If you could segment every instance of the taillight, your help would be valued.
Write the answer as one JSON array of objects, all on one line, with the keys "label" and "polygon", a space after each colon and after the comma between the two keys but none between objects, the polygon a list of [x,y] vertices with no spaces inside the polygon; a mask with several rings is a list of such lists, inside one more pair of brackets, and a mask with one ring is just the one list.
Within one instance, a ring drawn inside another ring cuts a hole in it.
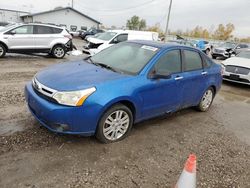
[{"label": "taillight", "polygon": [[69,35],[65,35],[63,36],[69,39],[72,39],[72,37],[69,33]]}]

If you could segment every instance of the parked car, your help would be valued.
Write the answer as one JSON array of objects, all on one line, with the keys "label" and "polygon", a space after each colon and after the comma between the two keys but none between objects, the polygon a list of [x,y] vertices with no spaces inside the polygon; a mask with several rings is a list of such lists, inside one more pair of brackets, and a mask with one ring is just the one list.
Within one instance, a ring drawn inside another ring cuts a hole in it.
[{"label": "parked car", "polygon": [[101,141],[105,143],[119,141],[127,136],[133,124],[157,116],[176,111],[183,108],[195,106],[201,111],[207,111],[211,105],[215,95],[220,89],[222,80],[221,71],[221,66],[215,63],[202,52],[195,48],[149,41],[126,41],[112,46],[85,60],[56,64],[37,73],[32,82],[27,84],[25,88],[25,97],[29,108],[34,117],[44,126],[54,132],[69,134],[78,134],[87,136],[94,135]]},{"label": "parked car", "polygon": [[222,62],[223,72],[223,78],[224,80],[238,83],[250,85],[250,50],[248,49],[249,50],[242,51],[234,57],[229,58],[226,60]]},{"label": "parked car", "polygon": [[0,30],[0,57],[4,57],[6,53],[23,53],[27,54],[32,53],[47,53],[52,55],[57,58],[63,58],[67,52],[72,50],[72,38],[70,34],[64,29],[60,27],[50,25],[42,24],[36,24],[33,23],[29,24],[15,24]]},{"label": "parked car", "polygon": [[105,31],[101,29],[92,28],[88,30],[89,31],[84,32],[83,31],[80,36],[84,41],[86,37],[86,36],[98,34],[96,33],[102,33]]},{"label": "parked car", "polygon": [[232,50],[231,55],[236,55],[242,51],[246,51],[244,50],[249,49],[250,45],[249,47],[249,44],[246,44],[242,43],[240,44],[239,44]]},{"label": "parked car", "polygon": [[249,47],[247,44],[241,44],[241,43],[239,44],[231,42],[227,42],[223,43],[216,48],[213,48],[213,49],[211,54],[213,59],[214,59],[218,57],[222,57],[222,58],[226,59],[228,58],[232,56],[230,55],[236,55],[241,49],[245,49]]},{"label": "parked car", "polygon": [[198,48],[206,54],[207,54],[208,56],[211,51],[211,45],[208,41],[202,40],[193,40],[193,44],[196,45],[194,46]]},{"label": "parked car", "polygon": [[76,31],[72,31],[68,32],[70,33],[72,37],[79,37],[83,32],[87,32],[83,30],[78,30]]},{"label": "parked car", "polygon": [[123,30],[110,30],[110,31],[103,33],[102,33],[97,37],[88,39],[88,43],[83,48],[83,52],[88,54],[93,55],[115,44],[129,40],[146,40],[157,41],[158,39],[158,33],[154,32],[143,31]]}]

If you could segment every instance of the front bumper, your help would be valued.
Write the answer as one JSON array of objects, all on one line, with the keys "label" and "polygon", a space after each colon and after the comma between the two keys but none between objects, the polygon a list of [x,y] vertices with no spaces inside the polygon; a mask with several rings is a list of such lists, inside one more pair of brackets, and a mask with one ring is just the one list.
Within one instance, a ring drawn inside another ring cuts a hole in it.
[{"label": "front bumper", "polygon": [[250,85],[250,75],[245,75],[232,73],[224,71],[223,74],[223,80],[224,80],[237,83],[243,84]]},{"label": "front bumper", "polygon": [[225,52],[227,53],[218,53],[212,52],[212,54],[211,55],[215,57],[221,57],[228,58],[230,56],[229,53]]},{"label": "front bumper", "polygon": [[74,107],[66,106],[54,103],[40,96],[35,92],[31,83],[28,83],[25,88],[25,98],[29,109],[35,118],[45,127],[51,131],[58,133],[69,134],[75,134],[79,135],[90,136],[95,134],[96,127],[99,119],[98,112],[101,108],[101,107],[97,105],[84,105],[80,107]]}]

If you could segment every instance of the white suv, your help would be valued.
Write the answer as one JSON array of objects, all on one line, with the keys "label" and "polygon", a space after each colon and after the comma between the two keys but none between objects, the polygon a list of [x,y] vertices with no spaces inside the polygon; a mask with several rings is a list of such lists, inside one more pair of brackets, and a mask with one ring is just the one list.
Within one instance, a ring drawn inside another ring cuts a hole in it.
[{"label": "white suv", "polygon": [[50,25],[42,24],[37,24],[31,23],[33,24],[17,24],[4,28],[0,30],[0,57],[4,57],[6,53],[23,53],[27,54],[32,53],[47,53],[52,55],[57,58],[63,58],[67,52],[72,50],[73,46],[72,41],[72,37],[66,29],[59,27]]}]

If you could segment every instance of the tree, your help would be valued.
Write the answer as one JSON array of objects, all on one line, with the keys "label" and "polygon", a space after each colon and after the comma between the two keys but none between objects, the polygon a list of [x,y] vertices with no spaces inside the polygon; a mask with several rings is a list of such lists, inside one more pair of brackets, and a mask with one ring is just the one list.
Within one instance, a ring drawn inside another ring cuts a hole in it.
[{"label": "tree", "polygon": [[161,28],[160,29],[160,24],[158,23],[153,26],[147,28],[147,31],[155,32],[159,33],[159,38],[161,38],[165,36],[165,35]]},{"label": "tree", "polygon": [[225,26],[223,24],[219,24],[217,29],[215,31],[213,35],[213,38],[220,40],[227,40],[233,37],[233,35],[232,34],[235,28],[233,24],[230,23]]},{"label": "tree", "polygon": [[139,20],[141,19],[139,17],[135,15],[136,16],[131,17],[130,20],[127,20],[127,25],[126,23],[127,28],[131,29],[132,30],[141,30],[146,28],[146,21],[143,19]]},{"label": "tree", "polygon": [[139,30],[145,30],[146,26],[146,20],[145,19],[141,19],[139,23]]}]

